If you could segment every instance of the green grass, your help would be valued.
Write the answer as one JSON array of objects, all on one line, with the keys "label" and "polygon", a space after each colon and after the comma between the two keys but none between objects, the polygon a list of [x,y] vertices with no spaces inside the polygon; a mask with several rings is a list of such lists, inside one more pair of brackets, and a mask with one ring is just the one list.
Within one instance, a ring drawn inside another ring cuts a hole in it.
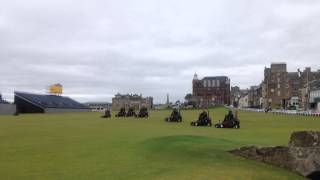
[{"label": "green grass", "polygon": [[[241,129],[218,129],[206,127],[192,127],[188,124],[197,117],[200,110],[190,110],[182,111],[184,123],[165,123],[163,118],[171,113],[165,110],[162,111],[152,111],[150,119],[136,119],[132,118],[124,119],[101,119],[99,113],[59,114],[39,114],[15,116],[0,116],[0,178],[5,180],[18,179],[24,180],[29,179],[56,179],[77,180],[86,179],[90,180],[99,179],[213,179],[267,179],[304,179],[299,176],[283,169],[234,156],[225,151],[247,145],[287,145],[291,132],[298,130],[320,130],[320,118],[278,115],[247,112],[238,112],[241,120]],[[222,118],[227,111],[222,108],[211,110],[214,122]]]}]

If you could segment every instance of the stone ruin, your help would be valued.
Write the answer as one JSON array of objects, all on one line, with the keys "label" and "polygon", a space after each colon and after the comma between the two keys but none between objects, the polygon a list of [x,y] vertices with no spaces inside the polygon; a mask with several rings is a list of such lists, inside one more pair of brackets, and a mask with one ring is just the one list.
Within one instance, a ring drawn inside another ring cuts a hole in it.
[{"label": "stone ruin", "polygon": [[307,177],[314,177],[318,179],[320,179],[319,172],[320,174],[320,133],[319,131],[317,132],[296,132],[291,135],[291,137],[289,145],[289,152],[293,158],[292,167],[294,167],[296,171],[303,175]]},{"label": "stone ruin", "polygon": [[281,146],[269,147],[258,147],[254,146],[242,147],[238,149],[230,151],[232,153],[239,156],[269,164],[280,167],[288,169],[301,175],[313,180],[320,180],[320,131],[301,131],[292,133],[288,147]]}]

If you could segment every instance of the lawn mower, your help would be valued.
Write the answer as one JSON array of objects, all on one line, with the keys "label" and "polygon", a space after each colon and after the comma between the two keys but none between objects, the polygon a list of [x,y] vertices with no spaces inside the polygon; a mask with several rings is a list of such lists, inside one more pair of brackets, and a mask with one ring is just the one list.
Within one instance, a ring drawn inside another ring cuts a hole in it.
[{"label": "lawn mower", "polygon": [[125,117],[126,115],[126,113],[125,108],[121,108],[119,112],[118,113],[117,115],[116,113],[116,117]]},{"label": "lawn mower", "polygon": [[142,107],[139,112],[137,117],[142,118],[147,118],[149,116],[148,111],[146,107]]},{"label": "lawn mower", "polygon": [[179,112],[176,108],[174,109],[173,110],[170,116],[170,117],[165,118],[165,121],[168,122],[182,122],[182,117],[180,113],[180,109]]},{"label": "lawn mower", "polygon": [[219,120],[219,123],[215,124],[215,127],[218,128],[232,128],[239,129],[240,127],[240,122],[237,116],[237,111],[235,116],[234,116],[231,110],[230,110],[226,116],[225,114],[225,117],[222,123]]},{"label": "lawn mower", "polygon": [[210,116],[209,118],[209,113],[208,113],[205,111],[203,111],[199,116],[198,120],[191,122],[191,126],[212,126],[212,122]]}]

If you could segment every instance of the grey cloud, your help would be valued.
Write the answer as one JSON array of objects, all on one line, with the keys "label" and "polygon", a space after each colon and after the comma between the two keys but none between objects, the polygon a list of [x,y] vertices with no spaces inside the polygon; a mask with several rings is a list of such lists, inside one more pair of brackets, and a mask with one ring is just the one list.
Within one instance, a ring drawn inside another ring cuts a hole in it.
[{"label": "grey cloud", "polygon": [[65,86],[65,94],[73,97],[80,101],[111,101],[111,97],[117,92],[126,93],[137,93],[155,97],[155,102],[165,102],[166,94],[170,94],[172,100],[182,99],[186,93],[191,92],[191,84],[193,73],[197,72],[200,76],[215,75],[226,75],[230,77],[233,85],[238,85],[243,88],[261,83],[264,67],[275,61],[287,61],[290,72],[305,66],[312,66],[314,70],[320,68],[318,51],[320,37],[319,32],[320,2],[316,0],[269,0],[261,1],[243,0],[239,1],[223,0],[201,0],[197,1],[187,0],[141,0],[127,1],[123,0],[91,1],[81,1],[63,0],[49,1],[31,0],[27,2],[12,0],[3,0],[0,7],[0,90],[6,98],[12,99],[12,90],[19,90],[37,92],[45,92],[47,85],[58,82]]}]

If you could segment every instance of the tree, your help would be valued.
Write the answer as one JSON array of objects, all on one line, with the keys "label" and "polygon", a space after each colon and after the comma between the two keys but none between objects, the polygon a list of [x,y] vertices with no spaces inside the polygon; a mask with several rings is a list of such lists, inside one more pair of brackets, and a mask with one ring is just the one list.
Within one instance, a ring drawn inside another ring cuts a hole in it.
[{"label": "tree", "polygon": [[188,103],[189,102],[192,100],[192,95],[193,94],[190,93],[186,94],[185,99]]}]

